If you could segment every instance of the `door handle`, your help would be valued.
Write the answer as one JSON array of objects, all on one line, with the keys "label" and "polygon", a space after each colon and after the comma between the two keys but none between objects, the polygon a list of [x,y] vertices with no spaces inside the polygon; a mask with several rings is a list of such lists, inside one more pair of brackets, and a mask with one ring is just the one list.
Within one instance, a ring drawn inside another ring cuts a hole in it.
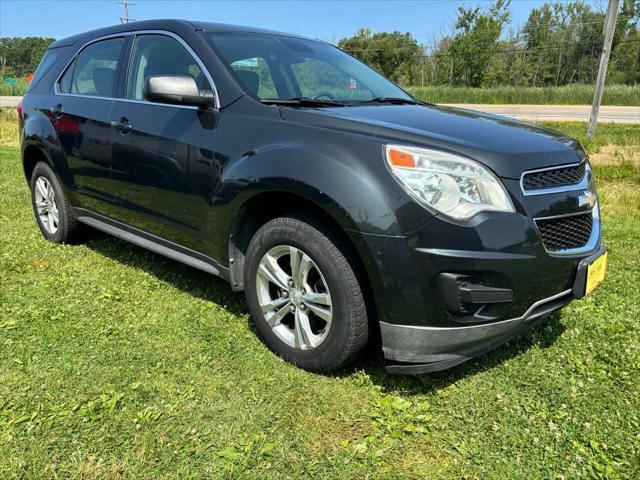
[{"label": "door handle", "polygon": [[61,118],[63,114],[64,110],[63,109],[63,105],[59,103],[57,105],[50,107],[49,112],[56,118]]},{"label": "door handle", "polygon": [[110,126],[118,130],[121,134],[126,134],[130,133],[132,129],[132,125],[129,123],[127,119],[123,117],[118,121],[115,120],[110,122]]}]

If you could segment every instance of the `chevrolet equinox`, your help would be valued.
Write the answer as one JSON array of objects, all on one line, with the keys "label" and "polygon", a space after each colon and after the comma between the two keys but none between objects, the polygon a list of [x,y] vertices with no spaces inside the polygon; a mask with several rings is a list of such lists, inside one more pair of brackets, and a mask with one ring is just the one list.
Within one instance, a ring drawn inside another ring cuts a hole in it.
[{"label": "chevrolet equinox", "polygon": [[256,330],[270,348],[286,360],[312,371],[332,371],[352,362],[374,338],[380,340],[389,372],[418,374],[448,368],[494,348],[537,324],[544,316],[589,293],[605,277],[606,249],[602,244],[596,186],[587,156],[579,141],[541,127],[493,115],[433,105],[419,101],[358,60],[330,44],[293,35],[236,26],[160,19],[119,25],[59,40],[49,47],[18,110],[23,164],[37,222],[44,237],[55,243],[73,242],[86,225],[225,279],[235,292],[243,290]]}]

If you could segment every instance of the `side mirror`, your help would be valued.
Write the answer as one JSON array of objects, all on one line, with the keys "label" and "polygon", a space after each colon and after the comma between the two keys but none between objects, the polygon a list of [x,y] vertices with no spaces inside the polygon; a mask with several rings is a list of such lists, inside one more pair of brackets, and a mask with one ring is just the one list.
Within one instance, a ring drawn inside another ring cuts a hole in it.
[{"label": "side mirror", "polygon": [[215,104],[213,93],[209,90],[200,91],[195,81],[191,76],[187,75],[175,74],[177,75],[156,75],[148,77],[143,88],[143,94],[145,99],[150,101],[162,103],[197,106],[200,107],[211,107]]}]

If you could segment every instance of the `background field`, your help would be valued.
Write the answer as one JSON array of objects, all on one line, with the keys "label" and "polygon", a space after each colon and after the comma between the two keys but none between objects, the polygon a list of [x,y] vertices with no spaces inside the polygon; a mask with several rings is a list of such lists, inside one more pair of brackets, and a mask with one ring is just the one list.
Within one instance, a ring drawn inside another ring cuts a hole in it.
[{"label": "background field", "polygon": [[28,83],[26,78],[22,77],[17,77],[15,85],[8,85],[4,83],[0,83],[0,95],[11,96],[22,96],[26,91],[28,87]]},{"label": "background field", "polygon": [[[560,87],[488,87],[484,88],[437,86],[423,87],[408,87],[407,90],[413,95],[420,99],[434,103],[445,103],[449,104],[464,103],[491,104],[571,105],[590,105],[593,100],[594,85],[584,85],[574,84]],[[602,105],[640,106],[640,85],[606,85],[602,101]]]},{"label": "background field", "polygon": [[[332,377],[307,373],[281,361],[262,344],[251,327],[242,295],[232,294],[225,282],[115,239],[96,234],[86,245],[62,246],[44,242],[36,226],[20,165],[14,110],[0,114],[0,478],[335,478],[638,478],[640,474],[640,126],[600,125],[595,139],[587,143],[599,182],[605,240],[611,251],[607,281],[591,296],[568,307],[536,330],[487,355],[448,372],[414,378],[387,376],[378,354]],[[583,135],[585,124],[549,124],[572,135]]]},{"label": "background field", "polygon": [[[513,104],[550,105],[591,105],[593,98],[593,86],[575,84],[561,87],[490,87],[484,88],[440,86],[418,87],[406,87],[407,91],[419,99],[433,103]],[[602,101],[602,105],[640,106],[640,84],[638,85],[606,85]],[[15,86],[11,87],[0,83],[0,95],[23,95],[28,85],[26,79],[18,78]]]}]

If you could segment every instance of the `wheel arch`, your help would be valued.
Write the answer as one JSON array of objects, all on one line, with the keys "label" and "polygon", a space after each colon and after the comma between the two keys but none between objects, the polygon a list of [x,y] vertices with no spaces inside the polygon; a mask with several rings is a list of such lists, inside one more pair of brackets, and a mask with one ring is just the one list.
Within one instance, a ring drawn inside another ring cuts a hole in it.
[{"label": "wheel arch", "polygon": [[[260,227],[272,219],[288,215],[304,214],[311,216],[328,229],[353,261],[357,273],[362,280],[370,318],[379,318],[381,312],[379,306],[381,281],[373,257],[361,235],[354,229],[355,225],[344,215],[339,214],[298,193],[279,190],[272,190],[256,194],[243,203],[232,222],[228,240],[231,287],[236,291],[244,290],[243,277],[245,255],[251,239]],[[377,322],[371,322],[374,326],[377,330]]]},{"label": "wheel arch", "polygon": [[37,162],[44,161],[51,168],[61,181],[63,188],[68,188],[71,183],[71,179],[66,162],[66,153],[63,148],[58,134],[47,115],[38,109],[29,109],[25,102],[24,109],[31,112],[26,118],[21,133],[21,153],[25,178],[28,182]]},{"label": "wheel arch", "polygon": [[27,182],[30,182],[34,170],[38,162],[43,162],[53,169],[53,164],[50,157],[45,152],[42,148],[34,144],[28,144],[23,149],[22,155],[23,171]]}]

